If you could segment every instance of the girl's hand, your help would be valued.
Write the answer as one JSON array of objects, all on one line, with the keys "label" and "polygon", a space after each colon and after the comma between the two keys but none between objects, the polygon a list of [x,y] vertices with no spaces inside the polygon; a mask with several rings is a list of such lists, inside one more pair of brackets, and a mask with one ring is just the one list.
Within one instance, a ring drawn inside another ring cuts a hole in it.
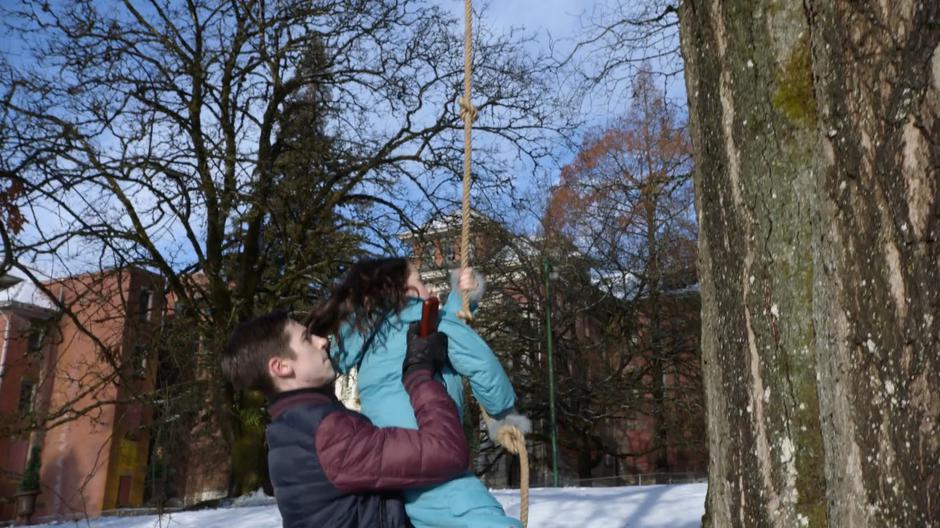
[{"label": "girl's hand", "polygon": [[475,274],[472,267],[468,267],[460,271],[459,286],[462,292],[472,291],[476,289],[478,284]]},{"label": "girl's hand", "polygon": [[452,292],[458,292],[462,295],[467,296],[471,303],[477,303],[482,299],[485,289],[486,279],[478,272],[472,268],[468,268],[463,270],[457,269],[452,270],[451,275],[450,286]]}]

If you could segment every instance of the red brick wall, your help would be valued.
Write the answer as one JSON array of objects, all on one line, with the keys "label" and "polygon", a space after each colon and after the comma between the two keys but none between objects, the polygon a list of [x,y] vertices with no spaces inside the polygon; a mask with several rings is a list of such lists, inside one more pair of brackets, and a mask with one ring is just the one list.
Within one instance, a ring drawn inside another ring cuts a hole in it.
[{"label": "red brick wall", "polygon": [[[41,493],[38,500],[36,518],[62,518],[97,515],[116,506],[121,478],[131,483],[127,493],[131,505],[141,505],[149,439],[146,426],[150,420],[150,411],[137,404],[114,405],[115,399],[125,399],[130,388],[146,390],[153,383],[155,358],[143,377],[128,376],[122,384],[114,379],[115,368],[124,362],[125,354],[133,351],[135,342],[161,321],[163,283],[160,277],[141,270],[115,270],[104,273],[80,276],[51,282],[48,286],[75,314],[75,320],[67,316],[59,318],[53,335],[48,336],[42,365],[34,367],[40,379],[38,405],[51,414],[51,427],[46,433],[34,433],[34,441],[42,444]],[[139,324],[138,293],[143,286],[154,291],[151,320]],[[7,388],[0,386],[0,411],[16,404]],[[0,463],[8,467],[23,462],[19,459],[9,462],[0,457]],[[0,511],[0,520],[6,519],[12,512],[5,508]],[[77,411],[79,416],[59,412],[67,408]],[[11,440],[0,438],[0,447]],[[0,493],[7,494],[0,480]],[[21,346],[11,339],[9,346]]]},{"label": "red brick wall", "polygon": [[[38,381],[38,366],[35,361],[30,361],[26,354],[27,350],[28,332],[30,325],[29,320],[9,310],[0,311],[0,330],[7,339],[3,375],[0,381],[0,423],[13,427],[17,424],[19,416],[18,408],[23,379]],[[11,497],[15,492],[28,455],[29,437],[25,435],[5,438],[0,438],[0,497]],[[0,520],[8,520],[14,518],[14,504],[10,501],[1,501],[0,506]]]}]

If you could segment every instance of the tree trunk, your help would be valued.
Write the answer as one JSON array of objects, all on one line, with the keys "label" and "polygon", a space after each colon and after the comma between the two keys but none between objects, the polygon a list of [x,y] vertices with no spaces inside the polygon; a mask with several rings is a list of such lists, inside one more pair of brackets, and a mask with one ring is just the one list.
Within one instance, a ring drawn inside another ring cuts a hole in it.
[{"label": "tree trunk", "polygon": [[819,389],[827,478],[830,483],[829,513],[833,526],[937,526],[940,522],[940,256],[940,149],[940,3],[906,0],[882,4],[875,2],[818,4],[810,7],[820,134],[817,158],[816,192],[821,214],[815,278],[818,295],[814,305],[819,364]]},{"label": "tree trunk", "polygon": [[940,522],[940,388],[940,243],[940,187],[937,180],[940,101],[940,15],[937,2],[808,2],[804,5],[766,0],[749,2],[684,1],[681,8],[681,46],[684,57],[696,165],[694,171],[699,228],[703,361],[710,454],[705,526],[932,526]]},{"label": "tree trunk", "polygon": [[666,471],[668,464],[667,449],[666,445],[668,436],[665,407],[665,373],[664,366],[666,354],[662,347],[660,318],[662,306],[660,293],[663,286],[663,278],[660,270],[658,249],[662,242],[657,239],[657,219],[659,186],[650,157],[646,155],[647,173],[650,180],[648,195],[644,209],[645,216],[647,263],[646,276],[649,289],[649,359],[652,363],[650,371],[652,378],[653,417],[655,424],[650,446],[655,450],[652,454],[654,474]]}]

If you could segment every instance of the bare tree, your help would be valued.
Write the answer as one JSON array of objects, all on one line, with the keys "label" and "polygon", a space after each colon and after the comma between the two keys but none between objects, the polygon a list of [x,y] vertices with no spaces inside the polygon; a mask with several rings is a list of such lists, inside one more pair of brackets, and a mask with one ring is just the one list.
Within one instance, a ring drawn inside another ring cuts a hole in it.
[{"label": "bare tree", "polygon": [[676,360],[676,350],[666,346],[668,319],[681,316],[673,310],[666,310],[666,301],[671,293],[695,284],[695,228],[690,172],[691,144],[676,111],[653,83],[652,72],[643,68],[633,82],[634,92],[627,115],[599,133],[589,134],[573,162],[562,169],[560,185],[554,190],[547,214],[547,225],[573,242],[580,252],[591,257],[599,287],[606,289],[608,294],[642,306],[634,309],[632,316],[641,316],[646,323],[643,331],[624,329],[641,335],[645,361],[649,362],[654,409],[651,413],[657,427],[651,444],[663,446],[656,451],[656,465],[661,469],[666,463],[667,422],[665,418],[667,365]]},{"label": "bare tree", "polygon": [[641,72],[647,72],[647,82],[653,78],[665,86],[673,86],[683,73],[683,62],[680,54],[678,9],[680,2],[671,0],[642,0],[637,2],[607,2],[581,16],[583,35],[558,59],[561,70],[573,73],[570,87],[573,102],[598,104],[605,103],[620,112],[622,103],[635,91],[634,82]]},{"label": "bare tree", "polygon": [[[688,439],[680,433],[688,428],[682,417],[701,417],[700,378],[697,353],[697,303],[665,297],[658,302],[657,310],[664,321],[655,350],[650,349],[648,315],[651,311],[648,295],[614,293],[597,280],[601,263],[578,250],[577,246],[556,232],[534,240],[497,223],[481,229],[482,222],[476,222],[487,244],[475,265],[488,275],[490,291],[474,324],[501,358],[520,399],[519,404],[537,425],[529,439],[546,448],[532,452],[536,476],[546,474],[550,454],[549,381],[546,318],[551,317],[554,362],[558,443],[571,464],[564,470],[589,479],[605,455],[634,459],[677,448],[701,447],[702,437]],[[673,428],[649,446],[637,449],[628,448],[621,437],[626,424],[644,422],[651,417],[657,427],[666,428],[666,419]],[[650,396],[658,386],[653,381],[656,376],[683,377],[683,383],[659,384],[658,400],[652,405]],[[545,263],[552,268],[551,278],[546,276]],[[482,443],[481,450],[489,457],[487,443]],[[546,288],[546,280],[551,281],[551,295]],[[473,416],[472,406],[464,412]]]},{"label": "bare tree", "polygon": [[[459,173],[462,147],[456,105],[460,76],[458,25],[438,8],[420,0],[280,1],[102,2],[79,0],[62,5],[28,1],[3,8],[6,29],[23,40],[29,58],[0,64],[3,122],[0,156],[24,185],[23,211],[33,228],[11,242],[11,252],[21,261],[55,262],[60,274],[136,265],[165,276],[168,294],[182,307],[174,316],[200,340],[196,364],[206,379],[191,386],[208,401],[230,447],[248,430],[240,405],[243,400],[219,380],[217,353],[232,323],[275,305],[301,307],[362,245],[385,248],[387,238],[421,203],[446,201],[445,184]],[[475,67],[482,149],[476,159],[477,181],[483,190],[505,182],[498,150],[509,148],[536,161],[547,152],[541,139],[555,128],[542,59],[525,56],[518,38],[482,33],[476,43]],[[236,473],[230,490],[238,494],[254,484]]]}]

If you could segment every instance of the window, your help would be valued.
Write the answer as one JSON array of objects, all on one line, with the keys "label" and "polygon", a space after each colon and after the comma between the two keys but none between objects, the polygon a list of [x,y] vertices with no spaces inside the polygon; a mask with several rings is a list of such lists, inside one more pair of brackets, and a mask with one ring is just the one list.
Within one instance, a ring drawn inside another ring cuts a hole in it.
[{"label": "window", "polygon": [[[137,404],[126,405],[123,415],[120,419],[125,429],[125,439],[136,443],[141,437],[142,430],[143,412],[142,405]],[[136,448],[130,456],[131,459],[136,458],[137,453]],[[122,448],[131,444],[122,443]]]},{"label": "window", "polygon": [[153,293],[150,289],[141,289],[139,297],[139,302],[138,306],[139,314],[139,319],[143,321],[149,321],[152,307]]},{"label": "window", "polygon": [[144,347],[140,345],[136,345],[134,348],[134,352],[132,360],[134,367],[134,376],[138,378],[146,378],[148,373],[148,354]]},{"label": "window", "polygon": [[445,256],[440,241],[436,241],[429,244],[430,250],[430,257],[425,266],[422,266],[426,269],[440,268],[445,262]]},{"label": "window", "polygon": [[28,414],[32,409],[32,400],[35,384],[32,380],[25,380],[24,378],[21,382],[18,406],[18,412],[21,414]]},{"label": "window", "polygon": [[460,259],[460,241],[455,241],[449,245],[449,250],[447,254],[445,259],[445,263],[449,266],[451,266],[459,263]]},{"label": "window", "polygon": [[609,454],[605,454],[603,457],[604,466],[608,468],[610,468],[614,467],[615,463],[615,461],[614,457]]},{"label": "window", "polygon": [[119,476],[119,482],[117,504],[119,508],[132,506],[131,499],[132,484],[133,480],[131,476]]},{"label": "window", "polygon": [[437,251],[436,247],[433,242],[429,242],[423,245],[421,253],[419,257],[422,262],[422,267],[427,267],[435,262]]},{"label": "window", "polygon": [[40,351],[43,346],[46,334],[46,326],[43,324],[33,322],[30,326],[28,333],[27,353],[35,353]]}]

